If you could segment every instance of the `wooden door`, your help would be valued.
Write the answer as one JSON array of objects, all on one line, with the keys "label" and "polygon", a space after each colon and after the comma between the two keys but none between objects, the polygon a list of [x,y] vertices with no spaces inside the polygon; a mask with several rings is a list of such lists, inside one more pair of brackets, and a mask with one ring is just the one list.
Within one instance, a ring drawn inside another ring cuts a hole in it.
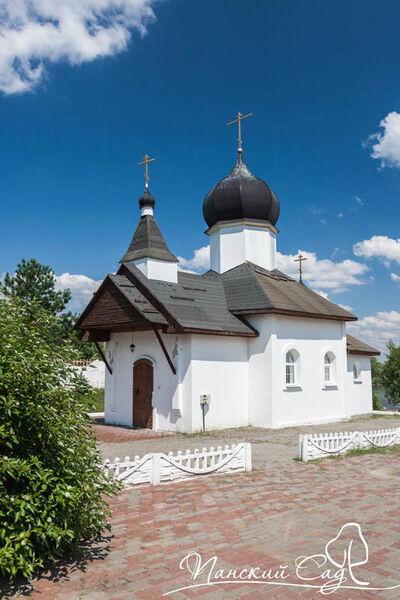
[{"label": "wooden door", "polygon": [[152,419],[153,409],[152,404],[153,382],[153,366],[151,362],[145,359],[140,359],[134,364],[133,371],[133,426],[141,428],[152,428]]}]

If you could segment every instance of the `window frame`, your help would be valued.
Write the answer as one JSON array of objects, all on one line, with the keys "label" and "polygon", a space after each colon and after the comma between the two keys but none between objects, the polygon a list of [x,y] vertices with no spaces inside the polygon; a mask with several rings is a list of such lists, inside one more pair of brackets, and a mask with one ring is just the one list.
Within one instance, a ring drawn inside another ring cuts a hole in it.
[{"label": "window frame", "polygon": [[300,354],[295,348],[291,347],[284,352],[284,379],[285,389],[301,389],[300,382]]},{"label": "window frame", "polygon": [[[330,350],[328,350],[323,353],[323,363],[322,367],[323,369],[323,379],[324,387],[328,388],[337,386],[336,379],[336,355]],[[329,378],[327,378],[327,373],[329,373]]]},{"label": "window frame", "polygon": [[353,364],[353,370],[352,368],[353,376],[353,382],[354,384],[358,384],[362,383],[361,370],[361,366],[359,362],[360,361],[354,361]]}]

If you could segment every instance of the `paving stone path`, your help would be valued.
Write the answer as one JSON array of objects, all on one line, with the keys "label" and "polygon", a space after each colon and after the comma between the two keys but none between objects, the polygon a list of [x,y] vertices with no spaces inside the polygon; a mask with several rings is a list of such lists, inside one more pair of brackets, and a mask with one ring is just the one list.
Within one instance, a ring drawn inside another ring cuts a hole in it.
[{"label": "paving stone path", "polygon": [[[189,552],[197,551],[204,561],[217,555],[219,568],[238,570],[249,566],[275,570],[286,564],[289,575],[285,582],[300,583],[295,574],[294,558],[324,552],[325,544],[335,537],[344,524],[358,522],[369,548],[369,562],[354,568],[355,576],[375,587],[400,585],[400,461],[395,454],[372,454],[324,460],[307,464],[292,460],[296,453],[298,429],[271,431],[245,429],[234,432],[221,432],[215,435],[138,441],[131,453],[138,454],[148,450],[169,449],[175,444],[184,448],[246,440],[253,441],[257,466],[254,472],[227,476],[217,475],[153,488],[148,486],[123,491],[112,500],[112,536],[91,546],[91,559],[86,566],[79,564],[60,565],[34,582],[30,597],[34,600],[183,600],[191,598],[210,600],[226,599],[255,600],[288,600],[298,598],[313,600],[324,597],[316,590],[300,587],[228,583],[182,590],[166,596],[170,591],[193,584],[186,569],[180,569],[180,562]],[[386,591],[339,590],[328,597],[334,600],[397,600],[400,596],[400,588]],[[330,427],[304,428],[304,431],[342,431],[346,429],[366,429],[396,426],[398,422],[391,419],[366,419]],[[355,556],[361,561],[362,547],[355,541]],[[336,561],[345,546],[334,549]],[[25,598],[30,590],[19,589]],[[112,445],[106,444],[104,451],[109,453]],[[15,593],[4,597],[19,597]],[[205,582],[204,572],[199,581]]]}]

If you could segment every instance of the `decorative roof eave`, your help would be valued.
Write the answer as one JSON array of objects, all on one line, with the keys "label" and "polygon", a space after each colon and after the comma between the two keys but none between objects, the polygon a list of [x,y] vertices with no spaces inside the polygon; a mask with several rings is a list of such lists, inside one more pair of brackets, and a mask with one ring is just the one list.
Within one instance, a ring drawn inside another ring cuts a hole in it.
[{"label": "decorative roof eave", "polygon": [[258,219],[233,219],[235,220],[223,221],[219,221],[206,230],[205,231],[206,235],[210,235],[218,229],[241,225],[250,227],[267,228],[274,234],[278,234],[279,230],[275,227],[269,221]]},{"label": "decorative roof eave", "polygon": [[165,261],[170,262],[174,262],[178,263],[179,261],[170,251],[166,251],[161,249],[153,248],[143,248],[145,249],[129,251],[120,259],[119,263],[121,264],[135,261],[144,258],[151,258],[155,260]]},{"label": "decorative roof eave", "polygon": [[[86,318],[95,306],[98,300],[102,295],[106,287],[110,286],[122,297],[126,299],[131,306],[132,310],[139,315],[142,323],[141,328],[152,329],[152,321],[144,315],[138,306],[132,304],[131,300],[126,295],[122,289],[116,285],[112,278],[112,275],[107,275],[98,289],[74,325],[74,329],[82,331],[93,331],[97,330],[102,331],[121,331],[129,329],[129,323],[123,323],[105,324],[99,321],[98,323],[89,325],[84,324]],[[166,322],[160,313],[160,318],[156,320],[155,324],[161,326],[167,323]],[[135,327],[139,326],[136,322]]]},{"label": "decorative roof eave", "polygon": [[240,337],[253,338],[259,336],[258,332],[252,327],[253,331],[249,331],[248,333],[244,332],[239,332],[218,330],[206,329],[188,327],[184,327],[182,332],[186,334],[190,334],[191,333],[196,334],[211,335],[215,335],[235,337]]},{"label": "decorative roof eave", "polygon": [[332,320],[345,322],[350,321],[358,321],[357,317],[349,314],[349,316],[330,315],[318,313],[312,313],[304,311],[298,311],[281,309],[271,308],[260,308],[258,309],[239,309],[231,310],[232,314],[237,315],[266,314],[275,314],[287,316],[314,318],[318,319],[327,320]]},{"label": "decorative roof eave", "polygon": [[369,351],[363,350],[351,349],[347,348],[347,354],[352,355],[356,355],[375,356],[380,356],[381,352],[377,350],[373,350]]}]

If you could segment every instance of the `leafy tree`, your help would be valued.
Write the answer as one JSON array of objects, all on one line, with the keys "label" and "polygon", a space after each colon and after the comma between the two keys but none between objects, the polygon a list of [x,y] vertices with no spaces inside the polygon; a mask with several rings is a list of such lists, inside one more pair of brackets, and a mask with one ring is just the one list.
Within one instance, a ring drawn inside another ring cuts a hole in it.
[{"label": "leafy tree", "polygon": [[[108,510],[104,495],[115,493],[116,486],[107,479],[98,465],[101,461],[96,441],[88,426],[85,401],[91,389],[82,390],[70,364],[78,355],[68,342],[56,349],[46,343],[57,317],[40,307],[17,298],[2,298],[0,304],[0,575],[12,578],[19,574],[29,577],[47,561],[69,556],[80,541],[98,536],[107,525]],[[36,320],[31,319],[33,313],[39,315]]]},{"label": "leafy tree", "polygon": [[382,384],[382,379],[383,363],[379,362],[375,356],[374,356],[372,357],[371,358],[371,369],[372,385],[375,386],[381,386]]},{"label": "leafy tree", "polygon": [[393,341],[389,341],[387,345],[387,352],[386,356],[387,358],[383,366],[382,373],[382,383],[386,390],[387,395],[392,404],[396,405],[400,404],[400,346],[396,346]]},{"label": "leafy tree", "polygon": [[37,318],[37,310],[42,308],[58,318],[49,329],[47,343],[56,346],[62,346],[67,339],[79,352],[80,358],[89,359],[99,356],[93,343],[82,343],[79,339],[78,334],[74,329],[74,324],[79,316],[65,310],[67,305],[71,298],[71,293],[70,289],[60,290],[55,290],[56,278],[54,272],[50,266],[41,264],[33,258],[27,261],[23,258],[17,266],[14,276],[6,273],[1,291],[6,297],[19,298],[29,303],[30,311],[35,311],[32,315],[33,320]]}]

